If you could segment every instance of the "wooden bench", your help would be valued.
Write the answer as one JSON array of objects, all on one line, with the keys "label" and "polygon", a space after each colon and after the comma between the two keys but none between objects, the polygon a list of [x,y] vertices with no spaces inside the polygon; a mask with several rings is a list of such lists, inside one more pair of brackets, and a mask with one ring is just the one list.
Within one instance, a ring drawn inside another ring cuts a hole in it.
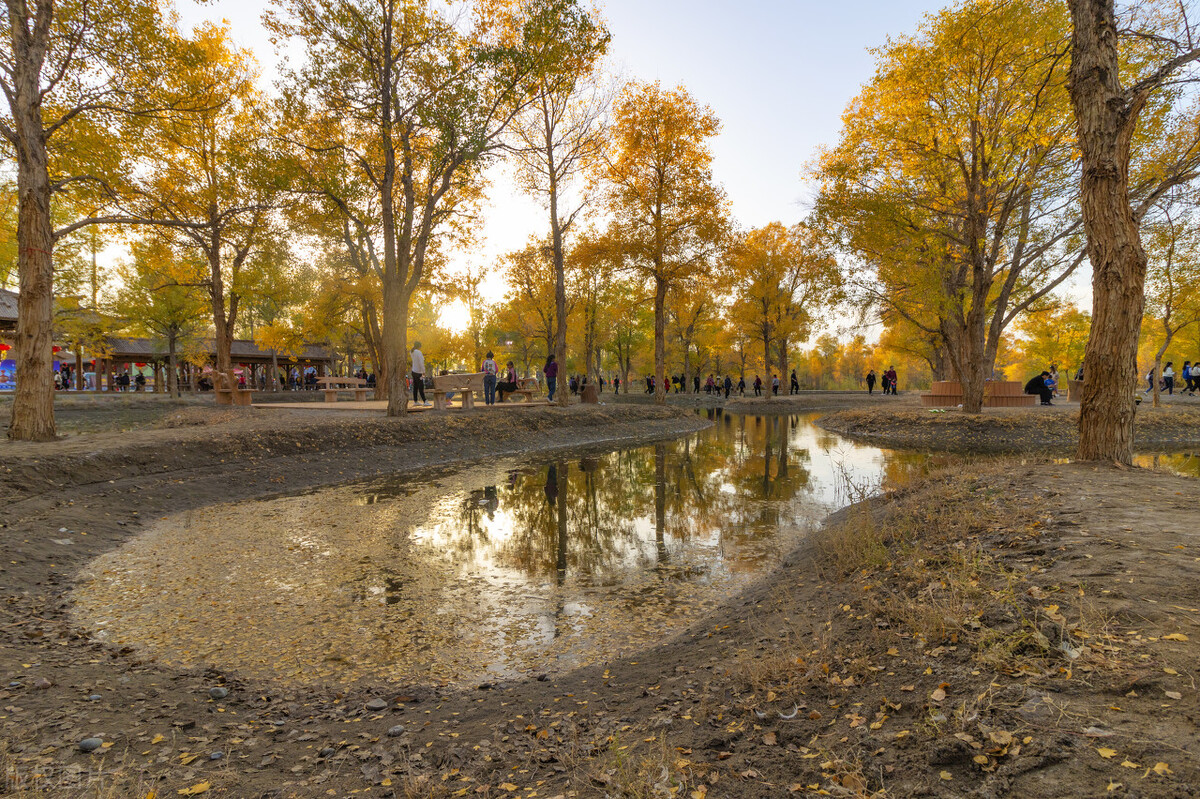
[{"label": "wooden bench", "polygon": [[240,388],[235,383],[231,383],[227,375],[220,373],[214,373],[214,392],[216,404],[223,405],[252,406],[253,390]]},{"label": "wooden bench", "polygon": [[318,377],[316,381],[318,386],[323,392],[327,403],[333,403],[338,401],[338,392],[343,391],[353,390],[355,394],[355,401],[361,402],[367,400],[368,383],[365,379],[352,377]]},{"label": "wooden bench", "polygon": [[505,391],[501,397],[499,398],[500,402],[505,402],[514,396],[519,395],[524,397],[524,402],[532,402],[535,395],[540,394],[540,386],[538,382],[535,378],[519,378],[517,381],[518,388],[512,391]]},{"label": "wooden bench", "polygon": [[[1038,400],[1037,396],[1023,394],[1023,384],[1017,381],[987,381],[984,385],[983,407],[1024,407],[1034,405]],[[931,391],[920,395],[922,405],[926,407],[955,407],[963,403],[963,389],[960,383],[953,381],[934,381],[931,386]]]},{"label": "wooden bench", "polygon": [[433,377],[434,387],[432,391],[435,410],[446,410],[447,394],[454,393],[462,393],[462,408],[466,410],[474,409],[474,391],[483,392],[484,373],[480,373],[439,375]]}]

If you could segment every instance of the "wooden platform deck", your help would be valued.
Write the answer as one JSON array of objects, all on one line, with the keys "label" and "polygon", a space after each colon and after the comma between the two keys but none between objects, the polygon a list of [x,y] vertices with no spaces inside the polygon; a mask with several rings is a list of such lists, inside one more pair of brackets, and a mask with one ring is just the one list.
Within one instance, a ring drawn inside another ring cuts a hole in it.
[{"label": "wooden platform deck", "polygon": [[[313,402],[288,403],[284,402],[266,402],[255,404],[254,408],[261,409],[341,413],[350,412],[383,413],[387,408],[387,401],[380,400],[358,401],[342,401],[335,403]],[[475,411],[492,412],[500,410],[515,410],[526,408],[547,407],[552,404],[541,399],[532,402],[506,403],[488,406],[477,400],[474,407]],[[409,404],[408,413],[421,413],[434,411],[434,407]],[[461,411],[461,401],[455,401],[449,404],[448,410],[452,412]]]}]

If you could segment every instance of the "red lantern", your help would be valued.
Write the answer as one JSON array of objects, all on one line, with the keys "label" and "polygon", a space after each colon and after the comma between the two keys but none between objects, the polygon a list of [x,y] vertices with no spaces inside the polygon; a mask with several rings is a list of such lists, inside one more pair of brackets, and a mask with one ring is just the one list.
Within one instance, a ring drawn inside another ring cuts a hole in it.
[{"label": "red lantern", "polygon": [[10,350],[11,346],[5,343],[0,343],[0,352],[6,352]]},{"label": "red lantern", "polygon": [[139,368],[145,367],[147,364],[144,362],[136,362],[134,365]]},{"label": "red lantern", "polygon": [[56,353],[60,352],[61,348],[57,346],[52,346],[52,353]]}]

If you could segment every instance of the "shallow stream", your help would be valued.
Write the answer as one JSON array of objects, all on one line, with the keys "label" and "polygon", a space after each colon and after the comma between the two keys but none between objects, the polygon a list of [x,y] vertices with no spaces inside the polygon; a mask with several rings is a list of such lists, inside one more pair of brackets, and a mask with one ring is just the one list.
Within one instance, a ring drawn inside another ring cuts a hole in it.
[{"label": "shallow stream", "polygon": [[[251,676],[321,684],[365,679],[461,683],[558,670],[626,655],[670,637],[770,570],[829,512],[926,466],[932,456],[861,446],[815,427],[814,416],[749,416],[715,411],[711,428],[683,438],[637,447],[550,455],[327,487],[312,492],[210,508],[166,518],[139,537],[91,564],[76,593],[77,621],[101,640],[135,647],[161,662],[182,666],[209,665]],[[1200,473],[1196,457],[1156,456],[1178,471]]]}]

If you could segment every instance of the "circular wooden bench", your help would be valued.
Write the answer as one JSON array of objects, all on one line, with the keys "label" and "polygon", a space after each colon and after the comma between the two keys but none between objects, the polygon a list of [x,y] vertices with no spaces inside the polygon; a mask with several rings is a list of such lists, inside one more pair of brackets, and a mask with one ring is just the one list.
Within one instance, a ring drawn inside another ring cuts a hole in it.
[{"label": "circular wooden bench", "polygon": [[[1038,396],[1024,394],[1022,384],[1017,381],[986,381],[984,388],[983,407],[1025,407],[1037,404]],[[931,392],[920,394],[923,407],[957,407],[963,403],[963,389],[958,381],[936,381],[931,384]]]}]

